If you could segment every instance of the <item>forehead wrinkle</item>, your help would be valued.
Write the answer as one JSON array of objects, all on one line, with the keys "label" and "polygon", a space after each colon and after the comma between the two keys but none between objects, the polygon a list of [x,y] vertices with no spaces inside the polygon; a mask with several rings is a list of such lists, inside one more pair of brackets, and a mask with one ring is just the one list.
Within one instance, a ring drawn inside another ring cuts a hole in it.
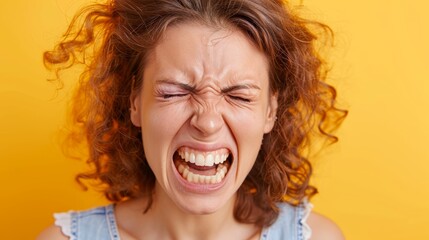
[{"label": "forehead wrinkle", "polygon": [[[239,68],[243,65],[255,66],[250,58],[241,59],[237,62],[235,60],[232,66],[231,64],[225,65],[225,64],[230,58],[231,51],[234,51],[230,47],[229,43],[222,44],[222,41],[228,39],[236,44],[237,42],[243,44],[243,41],[247,42],[249,46],[243,47],[247,50],[255,50],[255,46],[241,31],[234,29],[227,29],[218,30],[210,35],[211,41],[208,42],[205,53],[208,57],[203,59],[203,73],[207,76],[203,79],[218,79],[227,80],[226,85],[234,85],[245,82],[251,85],[253,84],[260,85],[258,79],[264,78],[268,78],[268,71],[263,73],[251,71],[239,72],[235,71],[235,67]],[[266,59],[264,59],[263,65],[267,65]],[[249,51],[246,51],[246,57]],[[217,35],[214,33],[220,33]],[[256,49],[258,53],[260,51]]]},{"label": "forehead wrinkle", "polygon": [[226,44],[222,44],[223,40],[231,37],[234,32],[227,28],[214,29],[212,28],[209,30],[211,31],[209,35],[203,35],[201,38],[201,45],[203,49],[203,54],[206,55],[202,57],[202,71],[203,69],[202,80],[203,80],[220,79],[224,78],[228,69],[221,66],[224,64],[225,55],[227,55],[227,51],[228,46]]},{"label": "forehead wrinkle", "polygon": [[194,87],[195,85],[196,92],[201,92],[207,89],[206,92],[211,89],[216,92],[220,94],[242,89],[261,91],[263,86],[261,86],[260,82],[255,80],[262,76],[253,76],[252,74],[244,73],[245,74],[239,73],[235,73],[235,72],[228,74],[227,69],[223,69],[222,73],[218,74],[222,77],[217,78],[212,75],[205,76],[201,81],[196,81]]},{"label": "forehead wrinkle", "polygon": [[197,94],[204,94],[212,92],[213,93],[216,95],[221,95],[222,93],[222,89],[220,85],[219,81],[208,81],[210,82],[200,81],[202,82],[198,82],[195,89]]},{"label": "forehead wrinkle", "polygon": [[[250,73],[247,71],[240,70],[245,64],[247,68],[254,66],[254,64],[246,65],[249,61],[252,62],[249,58],[243,59],[237,62],[236,59],[232,63],[228,62],[232,50],[229,41],[233,42],[232,44],[240,43],[244,40],[252,45],[252,43],[243,33],[236,29],[226,28],[207,28],[197,37],[200,39],[192,38],[200,42],[200,44],[186,45],[186,51],[190,51],[194,54],[191,61],[176,61],[182,58],[166,58],[158,59],[158,51],[169,52],[169,50],[160,46],[155,47],[155,51],[152,56],[154,61],[161,60],[158,70],[165,77],[188,84],[199,90],[208,89],[220,93],[223,88],[238,85],[253,84],[263,88],[258,80],[266,78],[265,73],[255,72],[250,69]],[[175,30],[176,27],[171,27],[173,35],[165,36],[160,45],[170,41],[184,34]],[[194,31],[192,24],[190,28],[183,28],[187,31]],[[169,44],[169,49],[174,50],[177,46]],[[164,64],[168,64],[168,68],[160,67]],[[237,72],[236,66],[238,68],[240,72]],[[249,49],[246,45],[245,49]]]},{"label": "forehead wrinkle", "polygon": [[197,90],[197,94],[195,95],[191,95],[193,100],[192,102],[196,110],[200,113],[202,113],[206,111],[216,111],[217,113],[217,108],[218,104],[222,101],[222,93],[221,91],[216,89],[211,86],[207,86],[206,88]]}]

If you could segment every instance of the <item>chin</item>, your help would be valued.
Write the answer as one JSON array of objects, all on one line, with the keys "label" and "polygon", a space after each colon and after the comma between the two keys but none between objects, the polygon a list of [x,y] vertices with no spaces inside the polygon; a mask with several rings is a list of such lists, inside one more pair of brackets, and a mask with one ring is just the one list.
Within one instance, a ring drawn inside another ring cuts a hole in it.
[{"label": "chin", "polygon": [[217,212],[225,210],[230,211],[234,207],[237,184],[239,184],[234,181],[236,176],[235,172],[235,167],[232,167],[234,170],[229,173],[220,184],[193,184],[189,185],[189,182],[183,182],[185,181],[178,172],[175,173],[173,178],[169,178],[171,182],[167,185],[171,186],[169,196],[173,203],[182,211],[187,214],[196,215],[206,215],[213,214]]},{"label": "chin", "polygon": [[196,215],[208,215],[213,214],[219,211],[225,207],[229,208],[231,201],[234,198],[230,198],[230,201],[221,199],[220,198],[215,196],[213,199],[208,199],[203,197],[201,198],[186,198],[175,202],[175,203],[179,209],[180,209],[187,214]]}]

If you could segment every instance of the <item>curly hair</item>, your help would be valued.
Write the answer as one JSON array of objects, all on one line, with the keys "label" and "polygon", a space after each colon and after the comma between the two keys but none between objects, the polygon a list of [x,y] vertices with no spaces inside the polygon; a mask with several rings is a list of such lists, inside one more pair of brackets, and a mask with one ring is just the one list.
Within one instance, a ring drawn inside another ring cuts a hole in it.
[{"label": "curly hair", "polygon": [[92,167],[90,171],[78,174],[76,178],[79,184],[89,180],[98,184],[108,200],[117,202],[143,195],[149,200],[148,210],[151,204],[153,191],[156,179],[145,158],[140,131],[130,122],[130,94],[141,87],[143,71],[148,54],[168,27],[189,21],[197,22],[207,26],[218,27],[232,26],[241,31],[266,55],[269,62],[270,90],[278,94],[277,120],[272,131],[264,136],[263,144],[254,166],[239,190],[234,212],[237,221],[265,226],[272,223],[278,215],[277,202],[283,201],[295,205],[317,193],[317,189],[308,183],[313,169],[306,153],[315,132],[334,143],[337,139],[332,133],[348,113],[336,107],[336,90],[325,81],[329,69],[317,50],[316,45],[321,36],[333,37],[331,29],[322,23],[303,19],[293,12],[286,2],[281,0],[113,0],[104,4],[94,4],[82,9],[74,18],[63,38],[52,51],[45,52],[43,57],[45,66],[56,73],[58,82],[62,83],[58,73],[75,65],[83,64],[85,70],[81,75],[76,92],[72,99],[71,114],[74,127],[68,136],[71,142],[85,144],[88,150],[87,163]]}]

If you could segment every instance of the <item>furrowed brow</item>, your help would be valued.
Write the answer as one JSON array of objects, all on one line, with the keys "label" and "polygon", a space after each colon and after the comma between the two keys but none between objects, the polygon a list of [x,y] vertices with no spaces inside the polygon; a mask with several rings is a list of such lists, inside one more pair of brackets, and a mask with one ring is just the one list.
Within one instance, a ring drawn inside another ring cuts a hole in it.
[{"label": "furrowed brow", "polygon": [[195,87],[188,84],[175,81],[167,79],[160,79],[162,80],[157,80],[155,83],[156,85],[161,84],[174,85],[184,89],[188,91],[195,91]]},{"label": "furrowed brow", "polygon": [[228,87],[225,88],[221,90],[222,93],[226,93],[238,90],[247,89],[252,89],[261,90],[259,86],[252,84],[238,84],[240,85],[235,85]]}]

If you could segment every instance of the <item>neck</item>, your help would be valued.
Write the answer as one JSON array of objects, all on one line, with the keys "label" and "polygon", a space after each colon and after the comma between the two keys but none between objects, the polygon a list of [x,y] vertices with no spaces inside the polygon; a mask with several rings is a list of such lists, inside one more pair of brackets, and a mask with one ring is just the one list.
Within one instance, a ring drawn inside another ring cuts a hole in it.
[{"label": "neck", "polygon": [[[189,239],[193,238],[198,239],[219,239],[219,233],[222,232],[234,225],[239,224],[233,217],[234,204],[236,199],[234,195],[227,203],[214,213],[200,215],[186,212],[177,206],[165,193],[159,186],[155,189],[156,193],[154,203],[151,209],[148,213],[152,219],[157,219],[159,224],[163,228],[161,232],[169,234],[168,238],[175,239]],[[166,238],[158,238],[162,240]]]},{"label": "neck", "polygon": [[[122,205],[123,213],[128,211],[128,214],[121,214],[122,218],[120,220],[120,204],[118,207],[117,215],[119,227],[127,234],[137,239],[203,239],[207,240],[212,239],[227,239],[233,236],[241,236],[236,239],[246,239],[258,231],[257,227],[253,225],[240,223],[235,220],[233,213],[236,197],[231,198],[228,202],[214,213],[201,215],[188,213],[178,207],[165,193],[159,186],[156,186],[153,204],[147,213],[142,215],[145,199],[136,199]],[[134,205],[127,207],[126,204]]]}]

